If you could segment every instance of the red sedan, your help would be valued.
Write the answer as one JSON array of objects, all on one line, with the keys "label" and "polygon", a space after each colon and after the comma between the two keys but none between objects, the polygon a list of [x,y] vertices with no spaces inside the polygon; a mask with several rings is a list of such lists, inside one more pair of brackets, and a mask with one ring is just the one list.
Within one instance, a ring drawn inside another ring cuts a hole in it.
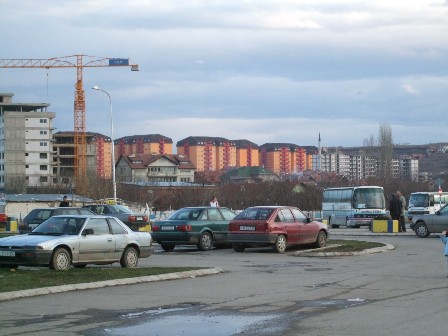
[{"label": "red sedan", "polygon": [[284,253],[288,246],[303,244],[312,244],[316,247],[325,247],[327,242],[328,236],[327,225],[317,221],[313,221],[297,208],[288,206],[259,206],[247,208],[230,222],[228,232],[228,239],[233,245],[234,250],[238,252],[242,252],[249,247],[272,246],[277,253]]}]

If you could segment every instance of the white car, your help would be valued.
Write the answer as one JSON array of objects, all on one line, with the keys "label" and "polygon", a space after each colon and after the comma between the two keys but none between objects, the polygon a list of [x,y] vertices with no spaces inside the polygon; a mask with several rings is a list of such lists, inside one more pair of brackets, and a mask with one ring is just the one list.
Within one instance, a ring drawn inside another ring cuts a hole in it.
[{"label": "white car", "polygon": [[122,267],[128,267],[132,268],[137,266],[139,258],[149,257],[153,251],[151,234],[147,232],[135,232],[117,218],[108,216],[64,215],[52,217],[42,223],[29,234],[0,238],[0,267],[35,266],[47,266],[55,270],[66,270],[72,265],[78,268],[82,268],[89,264],[110,264],[118,261]]}]

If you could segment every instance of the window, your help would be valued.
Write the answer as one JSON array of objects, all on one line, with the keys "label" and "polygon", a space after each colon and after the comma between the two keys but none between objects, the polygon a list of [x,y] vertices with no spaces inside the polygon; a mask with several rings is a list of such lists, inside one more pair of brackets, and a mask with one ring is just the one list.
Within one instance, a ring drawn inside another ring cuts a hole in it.
[{"label": "window", "polygon": [[297,209],[292,209],[292,211],[296,220],[297,221],[301,222],[305,222],[307,221],[307,217],[300,211]]},{"label": "window", "polygon": [[47,133],[47,131],[45,130],[41,130],[40,133],[42,135],[46,135]]},{"label": "window", "polygon": [[42,171],[46,171],[47,169],[47,165],[40,165],[40,170]]},{"label": "window", "polygon": [[113,218],[110,218],[108,219],[112,229],[112,234],[125,234],[127,233],[125,229]]},{"label": "window", "polygon": [[40,182],[44,183],[48,182],[48,177],[44,176],[41,176],[40,178]]},{"label": "window", "polygon": [[90,218],[90,220],[89,221],[85,227],[85,229],[93,229],[93,234],[96,235],[109,234],[109,227],[106,218]]},{"label": "window", "polygon": [[294,222],[294,218],[290,210],[288,209],[283,209],[279,212],[279,216],[282,222]]},{"label": "window", "polygon": [[46,124],[47,123],[47,119],[41,118],[40,121],[40,123],[42,123]]},{"label": "window", "polygon": [[47,142],[40,142],[40,146],[47,146]]},{"label": "window", "polygon": [[40,153],[39,155],[40,159],[47,159],[48,156],[47,153]]}]

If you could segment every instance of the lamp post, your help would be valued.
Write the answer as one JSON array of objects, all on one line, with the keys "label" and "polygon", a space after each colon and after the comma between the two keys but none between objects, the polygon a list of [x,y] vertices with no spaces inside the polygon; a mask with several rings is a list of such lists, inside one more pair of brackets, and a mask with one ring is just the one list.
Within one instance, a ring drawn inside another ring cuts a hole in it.
[{"label": "lamp post", "polygon": [[114,142],[114,135],[113,118],[112,101],[109,93],[98,86],[97,87],[96,85],[91,88],[94,90],[100,91],[108,95],[110,106],[110,117],[111,137],[111,148],[112,154],[111,152],[112,168],[112,173],[113,191],[113,196],[115,204],[117,200],[116,189],[115,168],[115,163]]}]

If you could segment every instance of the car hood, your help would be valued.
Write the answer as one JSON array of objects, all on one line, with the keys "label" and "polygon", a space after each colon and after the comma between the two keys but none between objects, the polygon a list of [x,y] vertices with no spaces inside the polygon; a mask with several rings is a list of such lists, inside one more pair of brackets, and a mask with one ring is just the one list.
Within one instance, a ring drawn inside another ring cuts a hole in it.
[{"label": "car hood", "polygon": [[38,235],[34,235],[24,234],[26,235],[21,235],[9,237],[4,238],[0,239],[0,247],[17,246],[17,247],[26,246],[34,246],[40,243],[55,240],[61,239],[62,237],[67,238],[67,236],[58,236]]}]

